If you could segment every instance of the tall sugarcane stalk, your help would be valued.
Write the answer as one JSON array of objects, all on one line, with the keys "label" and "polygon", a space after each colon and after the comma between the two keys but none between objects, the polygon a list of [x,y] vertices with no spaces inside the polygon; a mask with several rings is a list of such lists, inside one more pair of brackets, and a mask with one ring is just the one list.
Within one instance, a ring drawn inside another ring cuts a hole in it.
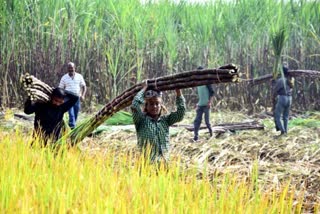
[{"label": "tall sugarcane stalk", "polygon": [[[234,83],[239,81],[239,75],[238,68],[234,65],[230,64],[216,69],[195,70],[167,76],[149,80],[148,83],[148,89],[156,89],[162,91],[187,88],[194,87],[202,85],[224,83]],[[128,89],[108,103],[95,115],[87,120],[83,122],[70,132],[58,140],[57,144],[70,143],[73,145],[77,144],[87,136],[100,125],[118,111],[130,105],[135,95],[143,88],[143,84],[140,83],[135,85]]]},{"label": "tall sugarcane stalk", "polygon": [[[287,33],[284,25],[273,30],[271,38],[272,42],[273,49],[275,57],[275,59],[273,67],[273,79],[271,87],[274,88],[275,81],[280,73],[281,71],[281,75],[283,75],[282,70],[280,67],[281,56],[284,45],[287,38]],[[271,92],[272,100],[272,111],[274,112],[276,101],[276,97],[272,90],[271,89],[272,93]]]},{"label": "tall sugarcane stalk", "polygon": [[281,72],[280,66],[281,56],[284,45],[287,38],[287,34],[285,28],[283,27],[278,28],[280,29],[275,30],[272,35],[272,42],[273,50],[275,55],[275,59],[273,67],[273,79],[276,79],[279,73],[280,70]]}]

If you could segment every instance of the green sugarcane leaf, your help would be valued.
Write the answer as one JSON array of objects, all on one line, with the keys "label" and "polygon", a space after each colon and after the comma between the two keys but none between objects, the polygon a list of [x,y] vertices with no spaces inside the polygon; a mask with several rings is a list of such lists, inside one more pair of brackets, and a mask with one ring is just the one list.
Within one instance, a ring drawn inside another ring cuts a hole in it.
[{"label": "green sugarcane leaf", "polygon": [[126,125],[133,124],[133,121],[131,113],[124,111],[118,111],[120,112],[116,112],[111,118],[107,119],[104,123],[104,125]]}]

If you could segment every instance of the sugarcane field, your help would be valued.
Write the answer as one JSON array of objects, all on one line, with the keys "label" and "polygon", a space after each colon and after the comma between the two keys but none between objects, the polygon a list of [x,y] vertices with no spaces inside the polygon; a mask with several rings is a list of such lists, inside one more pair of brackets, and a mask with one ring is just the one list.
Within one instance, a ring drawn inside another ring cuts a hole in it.
[{"label": "sugarcane field", "polygon": [[0,154],[0,213],[233,213],[320,213],[320,0],[271,0],[267,1],[245,0],[90,0],[0,0]]}]

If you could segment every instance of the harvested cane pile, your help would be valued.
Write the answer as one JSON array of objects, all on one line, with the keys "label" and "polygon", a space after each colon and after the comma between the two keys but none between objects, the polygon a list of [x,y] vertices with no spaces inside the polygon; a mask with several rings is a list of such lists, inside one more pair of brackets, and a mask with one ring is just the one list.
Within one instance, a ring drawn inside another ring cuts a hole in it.
[{"label": "harvested cane pile", "polygon": [[32,75],[31,75],[27,73],[21,77],[21,81],[23,88],[26,92],[31,101],[40,102],[48,102],[50,99],[51,94],[53,90],[53,88],[45,83],[41,81]]},{"label": "harvested cane pile", "polygon": [[[156,89],[162,91],[187,88],[192,87],[216,83],[230,83],[239,81],[239,77],[238,68],[232,64],[222,66],[216,69],[195,70],[162,77],[154,79],[150,79],[148,82],[148,89]],[[143,87],[143,83],[139,83],[125,91],[110,102],[105,105],[96,115],[81,124],[74,129],[67,135],[58,141],[58,143],[61,143],[70,138],[72,144],[75,144],[79,142],[91,133],[95,129],[115,113],[124,108],[130,106],[134,97]]]},{"label": "harvested cane pile", "polygon": [[[218,124],[211,127],[213,132],[224,133],[227,131],[249,130],[262,130],[264,129],[264,125],[259,123],[258,121],[253,121],[249,122],[245,122],[231,123]],[[194,131],[194,126],[192,125],[188,125],[184,127],[189,131]],[[207,127],[203,125],[199,127],[201,128],[199,129],[207,129]]]}]

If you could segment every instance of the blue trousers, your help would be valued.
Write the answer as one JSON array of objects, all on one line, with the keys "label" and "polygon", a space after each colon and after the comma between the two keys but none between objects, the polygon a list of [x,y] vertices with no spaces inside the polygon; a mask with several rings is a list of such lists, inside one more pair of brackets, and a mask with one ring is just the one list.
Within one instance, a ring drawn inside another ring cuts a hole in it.
[{"label": "blue trousers", "polygon": [[[276,126],[282,134],[287,133],[288,129],[288,123],[289,113],[292,102],[292,97],[290,96],[278,95],[275,110],[275,124]],[[281,117],[282,115],[283,125],[281,122]]]},{"label": "blue trousers", "polygon": [[212,134],[212,130],[209,117],[210,117],[210,108],[207,106],[198,106],[197,109],[196,113],[196,117],[194,121],[194,140],[198,140],[198,135],[202,120],[202,117],[204,113],[205,118],[205,122],[211,136]]},{"label": "blue trousers", "polygon": [[80,97],[77,102],[68,110],[69,116],[69,123],[68,123],[70,128],[72,129],[76,126],[76,122],[78,117],[78,115],[80,108]]}]

